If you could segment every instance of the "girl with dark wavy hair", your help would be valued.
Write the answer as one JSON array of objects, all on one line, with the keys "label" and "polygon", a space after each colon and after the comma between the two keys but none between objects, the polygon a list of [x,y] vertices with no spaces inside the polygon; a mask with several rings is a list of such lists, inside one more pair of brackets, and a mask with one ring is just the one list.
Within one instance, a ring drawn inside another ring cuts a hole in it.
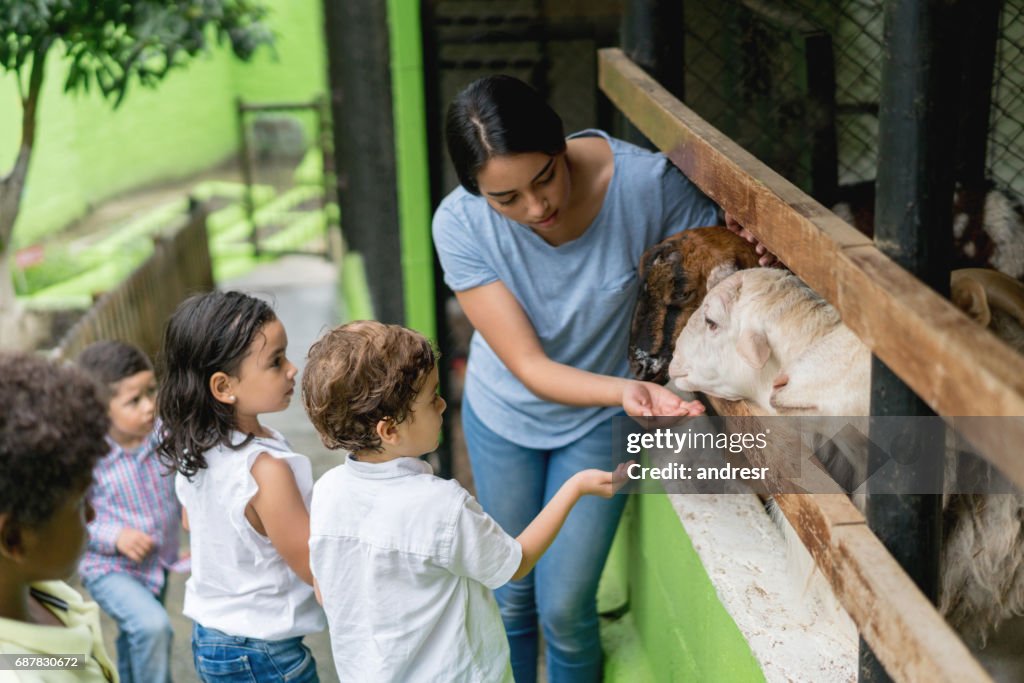
[{"label": "girl with dark wavy hair", "polygon": [[201,681],[214,680],[225,673],[250,671],[256,681],[318,681],[315,663],[302,637],[323,630],[327,623],[314,595],[309,564],[309,503],[313,483],[310,459],[293,452],[282,434],[260,423],[259,415],[284,410],[293,397],[297,368],[286,358],[287,333],[267,303],[239,292],[212,292],[192,297],[181,304],[168,323],[164,340],[158,410],[165,429],[158,452],[177,471],[176,490],[190,535],[192,574],[186,585],[184,613],[195,621],[192,644],[196,668]]}]

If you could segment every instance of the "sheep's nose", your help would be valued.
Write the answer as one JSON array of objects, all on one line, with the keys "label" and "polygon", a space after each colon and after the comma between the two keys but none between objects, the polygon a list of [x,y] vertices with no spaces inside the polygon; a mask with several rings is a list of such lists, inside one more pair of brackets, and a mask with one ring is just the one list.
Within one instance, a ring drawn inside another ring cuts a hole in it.
[{"label": "sheep's nose", "polygon": [[686,375],[681,375],[672,379],[672,385],[677,389],[683,391],[692,392],[698,390],[688,382]]}]

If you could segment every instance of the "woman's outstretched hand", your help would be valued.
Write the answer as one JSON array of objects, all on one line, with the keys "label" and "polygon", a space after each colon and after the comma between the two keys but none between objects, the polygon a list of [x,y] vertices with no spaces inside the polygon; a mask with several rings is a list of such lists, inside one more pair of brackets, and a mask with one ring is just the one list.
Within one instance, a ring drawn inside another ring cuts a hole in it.
[{"label": "woman's outstretched hand", "polygon": [[627,382],[622,397],[622,406],[627,414],[634,417],[675,416],[687,416],[700,415],[705,412],[705,407],[698,401],[685,401],[665,387],[651,382],[631,381]]},{"label": "woman's outstretched hand", "polygon": [[750,231],[745,228],[733,217],[729,213],[725,213],[725,221],[727,229],[742,237],[755,246],[755,250],[759,257],[759,265],[763,267],[769,267],[778,264],[777,257],[768,250]]}]

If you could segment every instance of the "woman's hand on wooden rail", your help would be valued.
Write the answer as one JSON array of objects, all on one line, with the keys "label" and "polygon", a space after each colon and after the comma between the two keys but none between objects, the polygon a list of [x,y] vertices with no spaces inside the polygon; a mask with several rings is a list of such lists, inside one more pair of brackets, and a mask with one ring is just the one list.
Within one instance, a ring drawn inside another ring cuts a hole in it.
[{"label": "woman's hand on wooden rail", "polygon": [[622,395],[622,406],[627,414],[634,417],[673,416],[691,416],[700,415],[705,412],[705,407],[698,401],[685,401],[665,387],[651,382],[630,380],[625,383]]},{"label": "woman's hand on wooden rail", "polygon": [[768,267],[778,263],[778,259],[748,230],[741,225],[737,220],[726,211],[725,216],[726,228],[742,237],[755,246],[755,250],[759,257],[759,266]]}]

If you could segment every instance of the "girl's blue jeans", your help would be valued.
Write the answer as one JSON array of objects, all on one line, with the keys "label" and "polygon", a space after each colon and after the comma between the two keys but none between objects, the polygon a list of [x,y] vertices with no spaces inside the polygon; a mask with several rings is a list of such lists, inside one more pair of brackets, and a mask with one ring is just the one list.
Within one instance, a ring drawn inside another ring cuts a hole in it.
[{"label": "girl's blue jeans", "polygon": [[315,661],[308,647],[303,644],[301,636],[282,640],[269,640],[232,636],[196,623],[193,628],[192,643],[194,662],[199,679],[205,683],[319,683]]},{"label": "girl's blue jeans", "polygon": [[[510,644],[512,669],[517,683],[531,683],[536,680],[538,649],[538,622],[544,633],[548,681],[556,683],[601,681],[603,660],[596,603],[597,587],[626,498],[618,494],[609,500],[587,495],[578,502],[552,545],[527,577],[498,588],[495,593]],[[586,468],[613,469],[612,420],[607,420],[578,440],[562,448],[547,450],[525,448],[503,438],[484,425],[464,398],[461,419],[480,505],[512,536],[518,536],[571,475]]]}]

